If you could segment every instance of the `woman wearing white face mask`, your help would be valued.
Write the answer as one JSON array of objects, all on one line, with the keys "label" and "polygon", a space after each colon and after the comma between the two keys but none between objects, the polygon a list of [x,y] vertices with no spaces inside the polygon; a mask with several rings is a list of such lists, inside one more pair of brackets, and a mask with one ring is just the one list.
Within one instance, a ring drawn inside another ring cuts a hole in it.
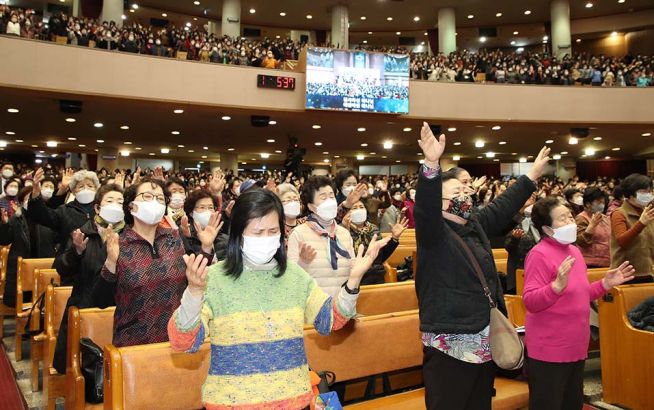
[{"label": "woman wearing white face mask", "polygon": [[[305,223],[295,228],[288,241],[288,253],[289,259],[297,263],[313,277],[321,288],[330,295],[335,296],[350,274],[354,252],[353,241],[348,230],[336,223],[337,207],[332,180],[323,176],[313,176],[306,181],[302,188],[301,198],[305,207],[310,213]],[[382,241],[384,245],[389,241],[390,237]]]},{"label": "woman wearing white face mask", "polygon": [[[73,289],[62,318],[55,318],[59,320],[68,317],[67,313],[69,306],[76,306],[80,308],[115,306],[114,296],[115,288],[100,279],[100,273],[107,256],[106,246],[107,228],[111,225],[114,233],[121,233],[125,226],[124,217],[122,188],[114,184],[103,185],[98,191],[94,203],[96,215],[94,219],[87,222],[72,233],[72,240],[65,251],[57,258],[56,263],[61,270],[73,274]],[[64,374],[66,370],[67,320],[62,320],[57,340],[53,364],[60,374]]]},{"label": "woman wearing white face mask", "polygon": [[9,219],[14,215],[15,210],[18,206],[17,200],[17,196],[22,184],[18,178],[6,181],[3,188],[5,193],[0,198],[0,209],[7,212]]},{"label": "woman wearing white face mask", "polygon": [[654,262],[654,213],[652,186],[652,181],[647,175],[633,174],[625,178],[620,185],[624,200],[621,206],[611,214],[611,240],[610,244],[611,258],[611,269],[628,260],[636,268],[636,278],[630,283],[643,283],[652,282],[652,267]]},{"label": "woman wearing white face mask", "polygon": [[583,372],[590,335],[589,317],[590,313],[590,302],[599,298],[613,287],[623,284],[633,278],[634,268],[626,261],[617,268],[608,271],[604,279],[589,284],[587,268],[580,250],[574,244],[578,232],[570,207],[554,197],[547,197],[535,203],[532,214],[533,222],[544,238],[529,253],[525,266],[525,282],[523,298],[527,312],[525,326],[529,373],[529,408],[534,410],[583,408]]},{"label": "woman wearing white face mask", "polygon": [[184,210],[184,204],[187,194],[185,186],[183,181],[176,177],[169,177],[166,182],[166,187],[171,197],[168,207],[168,216],[172,218],[175,223],[179,224],[182,218],[186,214]]},{"label": "woman wearing white face mask", "polygon": [[285,231],[285,237],[288,238],[295,227],[302,224],[306,221],[306,217],[299,217],[302,212],[302,207],[300,201],[300,196],[295,186],[289,183],[284,183],[277,186],[277,194],[281,201],[284,209]]},{"label": "woman wearing white face mask", "polygon": [[[186,286],[184,261],[182,257],[187,251],[178,230],[163,226],[162,222],[169,197],[162,182],[157,179],[143,178],[136,184],[132,185],[125,191],[123,209],[127,226],[119,236],[111,227],[107,228],[107,257],[101,272],[102,279],[116,286],[113,344],[117,346],[124,346],[162,342],[168,340],[166,328],[167,319],[179,305],[179,300]],[[215,236],[217,229],[208,227],[204,229]],[[205,252],[206,259],[213,260],[213,255]]]},{"label": "woman wearing white face mask", "polygon": [[537,193],[533,193],[520,211],[523,218],[515,228],[505,236],[504,246],[508,254],[506,278],[502,281],[503,289],[505,294],[516,294],[516,269],[524,269],[526,256],[529,252],[541,239],[541,235],[535,227],[531,218],[534,204],[537,198]]},{"label": "woman wearing white face mask", "polygon": [[204,252],[207,254],[215,254],[216,260],[223,260],[225,256],[228,235],[224,234],[214,235],[213,229],[220,231],[222,225],[218,199],[206,190],[196,190],[189,194],[184,205],[185,216],[180,220],[180,233],[189,242],[186,246],[193,250],[194,253]]},{"label": "woman wearing white face mask", "polygon": [[610,245],[611,229],[609,217],[605,215],[607,200],[607,196],[599,187],[593,186],[585,189],[583,197],[584,207],[584,211],[577,215],[575,219],[577,224],[577,245],[580,249],[589,268],[605,268],[610,266]]},{"label": "woman wearing white face mask", "polygon": [[284,211],[280,201],[272,191],[253,188],[242,194],[234,206],[226,261],[207,268],[204,258],[186,257],[188,286],[182,297],[181,305],[170,319],[168,330],[173,351],[197,352],[207,336],[211,339],[211,370],[204,387],[202,401],[207,408],[275,408],[297,410],[308,407],[312,397],[308,381],[309,371],[304,345],[303,324],[313,325],[319,333],[325,335],[344,326],[355,315],[359,281],[377,255],[378,245],[374,242],[365,256],[362,249],[352,257],[351,273],[333,298],[321,290],[316,281],[297,265],[287,259],[284,247]]}]

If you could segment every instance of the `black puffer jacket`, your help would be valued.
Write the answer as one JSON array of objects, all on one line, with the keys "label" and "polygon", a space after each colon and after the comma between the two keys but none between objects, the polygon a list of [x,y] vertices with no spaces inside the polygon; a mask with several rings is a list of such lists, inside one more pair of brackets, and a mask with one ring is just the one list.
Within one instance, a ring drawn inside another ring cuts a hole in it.
[{"label": "black puffer jacket", "polygon": [[654,296],[646,299],[633,308],[628,314],[629,321],[635,328],[652,332],[654,332]]}]

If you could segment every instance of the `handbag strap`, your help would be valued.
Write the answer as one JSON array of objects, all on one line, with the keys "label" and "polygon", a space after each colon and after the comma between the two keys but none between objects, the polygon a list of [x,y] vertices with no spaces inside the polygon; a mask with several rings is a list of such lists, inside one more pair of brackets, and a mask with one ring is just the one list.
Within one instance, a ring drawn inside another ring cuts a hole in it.
[{"label": "handbag strap", "polygon": [[458,234],[454,233],[450,236],[452,236],[458,241],[462,248],[465,252],[480,282],[484,292],[484,295],[488,298],[489,302],[491,308],[496,308],[496,303],[492,300],[492,295],[479,263],[469,247],[461,237]]}]

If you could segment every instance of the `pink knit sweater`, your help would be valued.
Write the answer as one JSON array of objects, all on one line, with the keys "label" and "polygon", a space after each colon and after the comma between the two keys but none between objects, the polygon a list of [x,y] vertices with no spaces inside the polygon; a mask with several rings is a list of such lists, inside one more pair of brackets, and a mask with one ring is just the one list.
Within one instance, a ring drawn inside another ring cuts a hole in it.
[{"label": "pink knit sweater", "polygon": [[[562,245],[547,236],[529,252],[525,265],[525,282],[523,298],[527,311],[525,327],[525,340],[530,358],[548,362],[572,362],[586,359],[590,335],[589,318],[591,301],[599,298],[606,292],[601,280],[590,284],[587,275],[587,266],[579,249],[573,245]],[[559,266],[568,255],[575,257],[575,262],[568,275],[568,285],[562,293],[557,295],[551,288],[551,283],[555,280]]]}]

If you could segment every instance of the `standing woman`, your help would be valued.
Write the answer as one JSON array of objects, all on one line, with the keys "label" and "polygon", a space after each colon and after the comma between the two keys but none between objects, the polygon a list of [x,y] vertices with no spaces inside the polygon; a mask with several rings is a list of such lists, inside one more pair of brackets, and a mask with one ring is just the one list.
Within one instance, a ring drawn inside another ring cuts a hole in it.
[{"label": "standing woman", "polygon": [[10,219],[13,216],[15,211],[18,209],[20,204],[17,199],[17,195],[22,187],[21,179],[15,178],[7,181],[4,185],[4,194],[0,198],[0,210],[5,211]]},{"label": "standing woman", "polygon": [[168,332],[173,350],[191,353],[197,352],[207,336],[211,339],[211,365],[202,393],[204,405],[208,409],[281,409],[296,410],[308,408],[312,397],[307,361],[304,345],[304,324],[313,325],[320,334],[326,335],[343,327],[356,313],[356,306],[361,278],[377,255],[378,243],[374,240],[365,256],[361,247],[353,260],[351,273],[333,298],[322,291],[315,281],[299,265],[287,260],[284,244],[284,212],[280,200],[270,190],[252,189],[240,195],[234,207],[226,260],[208,268],[204,257],[184,256],[188,285],[182,296],[180,306],[168,321]]},{"label": "standing woman", "polygon": [[523,298],[527,311],[525,327],[529,372],[529,410],[581,409],[583,405],[583,372],[590,335],[590,302],[599,298],[612,288],[633,278],[634,268],[625,261],[618,268],[608,271],[604,278],[589,284],[587,269],[583,256],[574,243],[577,238],[577,227],[570,207],[554,197],[547,197],[534,204],[532,219],[543,238],[528,255],[525,267],[525,282]]},{"label": "standing woman", "polygon": [[589,268],[605,268],[610,266],[610,249],[611,227],[609,217],[605,215],[606,203],[607,198],[600,188],[593,186],[585,189],[583,197],[584,210],[576,216],[575,221],[577,225],[577,245],[580,249],[585,261]]}]

